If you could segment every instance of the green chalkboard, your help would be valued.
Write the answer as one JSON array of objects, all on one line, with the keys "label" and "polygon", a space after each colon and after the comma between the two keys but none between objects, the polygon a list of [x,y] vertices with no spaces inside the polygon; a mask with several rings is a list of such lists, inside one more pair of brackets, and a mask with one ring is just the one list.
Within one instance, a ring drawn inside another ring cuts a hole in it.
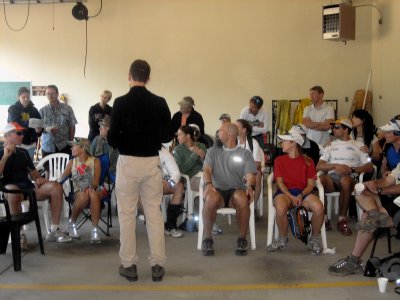
[{"label": "green chalkboard", "polygon": [[26,87],[31,90],[31,82],[25,82],[22,81],[18,82],[0,82],[0,105],[11,105],[15,103],[18,99],[18,91],[20,87]]}]

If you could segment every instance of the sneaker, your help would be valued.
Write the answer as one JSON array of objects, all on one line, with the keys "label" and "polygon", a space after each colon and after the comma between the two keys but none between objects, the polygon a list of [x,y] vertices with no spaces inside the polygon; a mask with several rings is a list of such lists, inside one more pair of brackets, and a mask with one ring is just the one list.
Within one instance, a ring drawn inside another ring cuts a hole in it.
[{"label": "sneaker", "polygon": [[98,229],[97,227],[93,227],[91,231],[91,237],[90,242],[92,245],[96,244],[100,244],[101,242],[101,240],[99,236]]},{"label": "sneaker", "polygon": [[28,251],[29,247],[26,236],[25,234],[21,234],[20,237],[20,241],[21,251]]},{"label": "sneaker", "polygon": [[340,231],[341,234],[347,236],[351,236],[352,234],[352,232],[348,224],[348,221],[345,219],[340,220],[342,221],[338,221],[337,226],[337,230]]},{"label": "sneaker", "polygon": [[280,238],[276,240],[270,245],[267,247],[267,251],[270,252],[276,252],[286,247],[287,242],[288,244],[288,239],[287,237],[285,238]]},{"label": "sneaker", "polygon": [[244,238],[239,237],[237,240],[237,247],[235,251],[235,255],[238,256],[243,256],[247,255],[247,240]]},{"label": "sneaker", "polygon": [[165,271],[164,267],[161,266],[157,264],[151,267],[152,275],[152,279],[155,283],[156,282],[162,281],[164,274],[165,276]]},{"label": "sneaker", "polygon": [[394,226],[393,220],[392,219],[388,214],[377,211],[370,211],[365,219],[361,221],[356,224],[356,229],[358,230],[362,230],[366,232],[373,232],[378,228],[389,228]]},{"label": "sneaker", "polygon": [[205,238],[202,243],[202,254],[205,256],[214,256],[213,241],[211,238]]},{"label": "sneaker", "polygon": [[73,238],[74,239],[80,239],[80,236],[77,230],[77,228],[76,223],[74,223],[70,221],[69,220],[68,229],[68,233],[69,237]]},{"label": "sneaker", "polygon": [[72,238],[68,236],[64,233],[58,229],[55,231],[51,232],[47,234],[46,239],[47,242],[55,242],[64,243],[71,242],[72,240]]},{"label": "sneaker", "polygon": [[220,227],[215,223],[213,224],[212,235],[219,235],[223,234],[223,231],[221,227]]},{"label": "sneaker", "polygon": [[127,280],[132,281],[137,281],[138,279],[138,277],[137,268],[135,264],[133,264],[129,267],[125,267],[122,265],[120,265],[119,270],[119,274],[127,279]]},{"label": "sneaker", "polygon": [[321,240],[319,236],[317,237],[312,236],[310,240],[310,242],[311,254],[315,255],[319,255],[322,254],[323,250],[322,244]]},{"label": "sneaker", "polygon": [[340,276],[344,276],[352,274],[356,274],[363,273],[363,269],[360,263],[354,262],[349,256],[347,257],[339,260],[328,268],[329,272],[331,275]]},{"label": "sneaker", "polygon": [[182,237],[183,235],[182,231],[174,228],[169,230],[165,229],[165,231],[164,232],[166,236],[170,236],[176,238]]}]

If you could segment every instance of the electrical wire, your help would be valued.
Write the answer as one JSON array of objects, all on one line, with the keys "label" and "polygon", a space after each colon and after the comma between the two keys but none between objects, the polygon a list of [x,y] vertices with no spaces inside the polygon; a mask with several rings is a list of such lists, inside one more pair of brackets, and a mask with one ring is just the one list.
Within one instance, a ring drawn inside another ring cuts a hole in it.
[{"label": "electrical wire", "polygon": [[97,14],[96,12],[96,14],[92,16],[88,16],[88,18],[95,18],[96,17],[101,13],[102,9],[102,2],[104,1],[100,0],[101,4],[100,2],[100,8],[98,12]]},{"label": "electrical wire", "polygon": [[17,29],[12,27],[8,22],[6,11],[5,1],[3,0],[3,9],[5,21],[7,25],[10,30],[18,32],[18,31],[22,31],[26,27],[30,14],[30,0],[28,2],[28,9],[26,19],[24,24],[21,28],[17,28]]},{"label": "electrical wire", "polygon": [[85,20],[86,29],[85,30],[85,48],[84,65],[84,76],[86,79],[86,68],[87,62],[88,46],[88,20]]}]

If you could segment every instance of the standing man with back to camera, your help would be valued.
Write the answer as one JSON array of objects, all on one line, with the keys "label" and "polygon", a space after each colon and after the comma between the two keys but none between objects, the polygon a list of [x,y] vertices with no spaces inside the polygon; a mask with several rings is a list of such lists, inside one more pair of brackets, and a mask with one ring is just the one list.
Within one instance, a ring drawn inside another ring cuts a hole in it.
[{"label": "standing man with back to camera", "polygon": [[162,143],[171,141],[173,137],[171,121],[171,114],[165,99],[153,94],[145,88],[149,80],[150,66],[145,60],[136,60],[130,65],[129,76],[130,90],[127,94],[116,99],[113,106],[110,128],[108,134],[108,141],[111,146],[118,149],[120,153],[117,164],[116,194],[118,201],[118,211],[120,226],[120,252],[121,264],[119,268],[119,274],[131,281],[138,281],[137,267],[138,259],[136,248],[136,213],[139,196],[142,202],[145,216],[150,248],[149,260],[151,267],[153,281],[161,281],[165,273],[164,265],[166,261],[165,249],[164,222],[160,209],[163,193],[159,153]]}]

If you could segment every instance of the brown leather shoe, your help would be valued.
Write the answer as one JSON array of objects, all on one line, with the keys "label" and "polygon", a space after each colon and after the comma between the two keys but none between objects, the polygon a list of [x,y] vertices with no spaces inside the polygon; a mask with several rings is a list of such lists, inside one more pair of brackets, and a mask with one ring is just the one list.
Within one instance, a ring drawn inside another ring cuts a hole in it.
[{"label": "brown leather shoe", "polygon": [[352,234],[352,232],[348,224],[348,221],[345,219],[343,219],[337,223],[337,230],[341,232],[341,234],[347,236],[351,236]]}]

